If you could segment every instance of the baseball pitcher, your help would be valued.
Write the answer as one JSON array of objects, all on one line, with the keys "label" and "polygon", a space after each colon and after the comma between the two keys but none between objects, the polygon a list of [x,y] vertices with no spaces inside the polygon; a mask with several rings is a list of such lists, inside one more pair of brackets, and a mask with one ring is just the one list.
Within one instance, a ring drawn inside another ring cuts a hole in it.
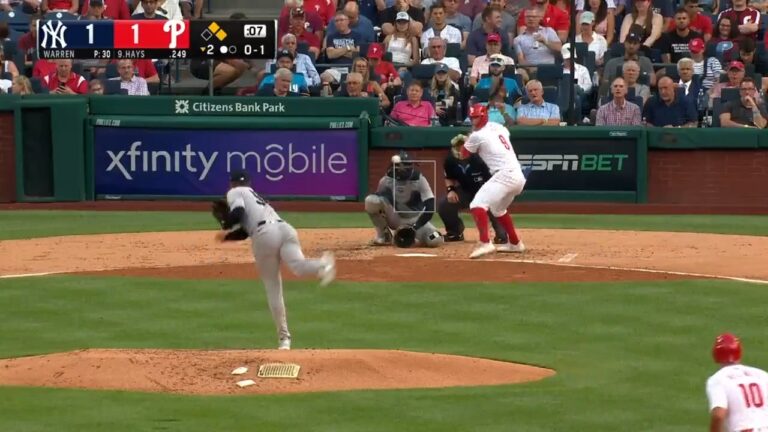
[{"label": "baseball pitcher", "polygon": [[[399,247],[407,247],[416,244],[427,247],[436,247],[443,243],[442,235],[430,222],[435,210],[435,198],[428,181],[413,164],[409,162],[409,155],[403,151],[392,157],[393,165],[380,180],[376,193],[368,195],[365,200],[365,208],[376,230],[376,236],[372,242],[373,245],[391,245],[394,239],[395,245]],[[391,230],[396,230],[394,238]]]},{"label": "baseball pitcher", "polygon": [[[467,209],[481,186],[489,180],[491,176],[488,167],[477,154],[470,154],[468,158],[462,155],[461,149],[467,139],[465,135],[459,134],[451,140],[451,150],[444,160],[444,174],[447,191],[446,197],[442,199],[438,205],[438,213],[446,228],[446,234],[444,238],[446,242],[463,241],[464,224],[459,215],[460,209]],[[508,241],[506,232],[495,217],[488,215],[495,233],[494,244],[504,244]]]},{"label": "baseball pitcher", "polygon": [[325,286],[334,280],[336,272],[335,260],[331,252],[325,252],[320,259],[308,259],[304,257],[296,230],[289,224],[281,219],[274,209],[250,187],[250,182],[247,172],[232,172],[230,179],[230,188],[226,196],[226,208],[222,211],[222,205],[214,203],[214,217],[220,222],[222,229],[215,237],[218,242],[244,240],[251,237],[253,255],[266,291],[269,306],[278,334],[278,349],[287,350],[291,348],[291,335],[288,329],[280,268],[281,263],[285,263],[292,272],[298,276],[315,276],[319,278],[321,286]]},{"label": "baseball pitcher", "polygon": [[[470,107],[469,115],[474,129],[460,151],[466,158],[472,153],[477,153],[490,169],[491,177],[479,190],[470,204],[470,210],[479,232],[480,244],[470,253],[470,258],[477,258],[495,252],[523,252],[525,247],[518,237],[507,208],[522,191],[526,182],[523,172],[510,141],[509,131],[502,125],[488,121],[488,111],[486,105],[475,104]],[[488,211],[497,218],[508,235],[508,242],[498,246],[498,250],[490,241],[488,226]]]},{"label": "baseball pitcher", "polygon": [[710,431],[747,432],[768,432],[768,374],[763,370],[741,364],[741,342],[734,334],[726,333],[718,336],[715,341],[712,352],[714,360],[721,368],[706,381],[706,391],[709,404],[710,418]]}]

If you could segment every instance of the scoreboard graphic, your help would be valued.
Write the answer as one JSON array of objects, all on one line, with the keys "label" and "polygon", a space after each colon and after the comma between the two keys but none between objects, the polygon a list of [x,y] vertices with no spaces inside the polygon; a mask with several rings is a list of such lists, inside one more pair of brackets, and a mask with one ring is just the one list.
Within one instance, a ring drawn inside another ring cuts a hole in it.
[{"label": "scoreboard graphic", "polygon": [[188,58],[221,59],[231,58],[246,59],[273,59],[276,54],[277,24],[276,20],[122,20],[77,21],[49,20],[39,23],[37,36],[39,57],[45,59],[184,59]]}]

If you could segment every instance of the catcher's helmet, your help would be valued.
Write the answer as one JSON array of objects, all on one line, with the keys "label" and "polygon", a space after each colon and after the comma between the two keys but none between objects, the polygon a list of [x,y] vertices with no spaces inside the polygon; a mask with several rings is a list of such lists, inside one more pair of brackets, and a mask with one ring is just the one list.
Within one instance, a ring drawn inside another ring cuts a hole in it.
[{"label": "catcher's helmet", "polygon": [[715,363],[725,364],[736,363],[741,360],[741,344],[739,338],[730,333],[725,333],[718,336],[715,341],[712,352]]},{"label": "catcher's helmet", "polygon": [[247,183],[250,181],[250,177],[247,171],[243,170],[235,170],[237,171],[232,171],[230,174],[230,182],[235,183]]},{"label": "catcher's helmet", "polygon": [[486,125],[488,121],[488,110],[486,105],[478,103],[471,105],[469,112],[469,117],[472,119],[480,119],[477,123],[473,122],[474,129],[479,129]]},{"label": "catcher's helmet", "polygon": [[401,150],[398,154],[393,156],[392,160],[394,167],[394,171],[395,177],[399,180],[406,180],[412,177],[414,168],[409,155],[405,150]]}]

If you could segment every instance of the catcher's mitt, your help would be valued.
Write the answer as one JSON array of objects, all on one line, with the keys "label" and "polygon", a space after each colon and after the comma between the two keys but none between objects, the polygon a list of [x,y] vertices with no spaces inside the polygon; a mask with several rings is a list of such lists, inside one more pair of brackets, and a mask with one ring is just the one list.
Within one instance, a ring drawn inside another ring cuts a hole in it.
[{"label": "catcher's mitt", "polygon": [[229,209],[228,204],[226,200],[221,199],[212,202],[211,211],[213,216],[223,229],[225,227],[226,221],[229,214]]},{"label": "catcher's mitt", "polygon": [[451,149],[453,156],[459,159],[463,159],[461,153],[461,149],[468,137],[462,134],[460,134],[451,139]]},{"label": "catcher's mitt", "polygon": [[416,239],[416,231],[414,227],[409,225],[399,227],[394,234],[394,242],[395,246],[402,248],[406,248],[411,247],[415,243]]}]

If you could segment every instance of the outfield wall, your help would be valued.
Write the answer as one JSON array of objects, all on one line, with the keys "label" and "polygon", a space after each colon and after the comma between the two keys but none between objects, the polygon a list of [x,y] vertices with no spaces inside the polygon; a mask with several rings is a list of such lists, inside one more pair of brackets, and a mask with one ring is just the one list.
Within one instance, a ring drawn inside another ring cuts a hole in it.
[{"label": "outfield wall", "polygon": [[[118,96],[78,97],[47,96],[0,98],[0,202],[72,202],[92,200],[209,199],[226,189],[226,172],[245,166],[265,195],[276,200],[359,201],[374,188],[389,165],[391,155],[404,148],[416,160],[437,160],[437,194],[442,195],[442,162],[451,138],[467,128],[428,128],[384,127],[374,99],[191,97],[159,96],[150,98]],[[512,142],[523,164],[532,168],[522,201],[540,202],[633,203],[768,207],[768,132],[751,129],[685,129],[586,127],[511,128]]]}]

